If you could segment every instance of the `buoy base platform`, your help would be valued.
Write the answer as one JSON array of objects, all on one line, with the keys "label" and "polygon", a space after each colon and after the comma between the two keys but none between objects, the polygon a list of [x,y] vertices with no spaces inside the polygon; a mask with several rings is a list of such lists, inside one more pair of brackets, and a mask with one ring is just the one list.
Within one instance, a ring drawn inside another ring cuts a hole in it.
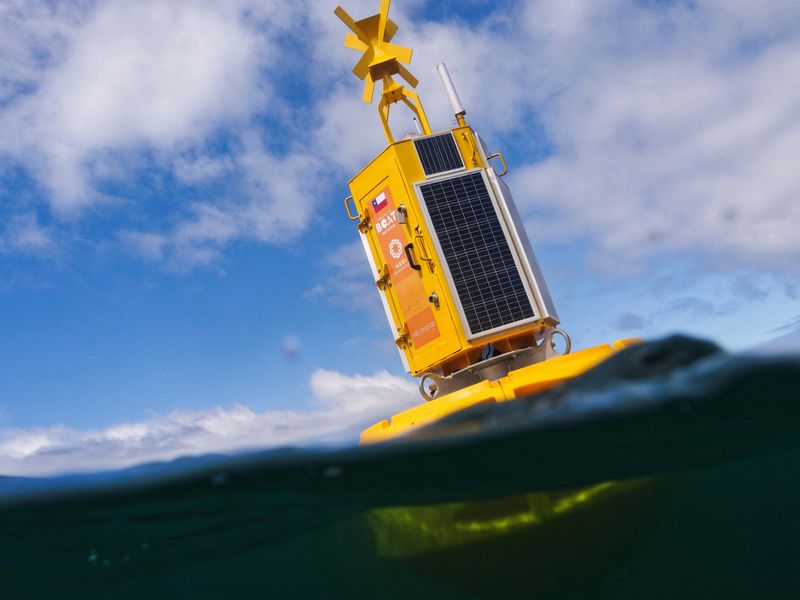
[{"label": "buoy base platform", "polygon": [[545,390],[579,375],[588,370],[622,349],[643,342],[637,338],[631,338],[574,352],[512,371],[507,375],[496,380],[485,380],[432,400],[386,419],[368,428],[361,433],[360,444],[370,444],[385,441],[402,436],[417,428],[434,422],[448,415],[479,404],[498,403],[533,394]]}]

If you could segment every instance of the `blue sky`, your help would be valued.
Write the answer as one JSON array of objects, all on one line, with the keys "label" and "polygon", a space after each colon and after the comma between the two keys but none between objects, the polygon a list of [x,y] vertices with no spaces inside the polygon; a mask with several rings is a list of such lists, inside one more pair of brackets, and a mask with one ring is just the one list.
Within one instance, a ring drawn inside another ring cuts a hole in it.
[{"label": "blue sky", "polygon": [[[349,178],[385,144],[373,107],[360,103],[360,83],[349,71],[359,56],[341,45],[346,28],[332,15],[332,2],[109,0],[65,2],[6,2],[0,13],[0,471],[37,472],[106,466],[218,449],[329,439],[416,401],[413,383],[405,379],[356,235],[341,206]],[[795,162],[800,150],[800,10],[795,1],[638,1],[423,2],[395,0],[391,15],[400,25],[397,42],[415,48],[411,68],[434,128],[448,127],[451,117],[432,67],[446,60],[474,126],[510,163],[509,179],[566,328],[579,347],[631,336],[657,337],[676,331],[711,338],[734,350],[749,347],[796,328],[800,293],[800,179]],[[378,2],[352,1],[343,5],[356,19],[375,13]],[[413,128],[403,110],[395,110],[392,123],[399,134]]]}]

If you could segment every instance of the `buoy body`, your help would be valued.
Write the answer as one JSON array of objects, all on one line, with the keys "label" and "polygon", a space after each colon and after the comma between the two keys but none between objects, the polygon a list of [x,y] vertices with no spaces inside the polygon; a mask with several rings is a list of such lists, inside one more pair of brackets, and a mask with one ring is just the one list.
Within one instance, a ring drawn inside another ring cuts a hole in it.
[{"label": "buoy body", "polygon": [[[509,170],[501,152],[491,153],[466,120],[466,112],[444,63],[436,67],[454,113],[454,128],[433,131],[418,96],[411,90],[418,82],[405,66],[411,59],[411,50],[393,42],[398,26],[388,18],[389,2],[384,1],[378,14],[356,21],[339,6],[334,12],[352,32],[345,37],[345,46],[363,53],[353,72],[365,82],[363,100],[371,104],[377,82],[383,86],[377,109],[389,145],[349,181],[350,195],[344,200],[348,216],[356,225],[404,370],[418,379],[425,404],[380,422],[362,433],[362,444],[388,440],[474,404],[503,402],[540,391],[580,374],[633,341],[625,340],[571,354],[571,342],[563,329],[527,233],[535,234],[538,223],[523,222],[504,177]],[[397,140],[390,126],[389,113],[394,104],[403,104],[412,112],[416,131]],[[562,336],[566,345],[560,352],[556,350],[554,335]]]},{"label": "buoy body", "polygon": [[558,325],[558,317],[526,233],[507,186],[493,168],[482,140],[468,125],[428,135],[415,135],[391,144],[350,181],[351,196],[347,199],[350,218],[358,223],[358,230],[405,370],[416,377],[431,372],[445,377],[478,362],[487,344],[493,344],[499,354],[536,346],[536,335]]}]

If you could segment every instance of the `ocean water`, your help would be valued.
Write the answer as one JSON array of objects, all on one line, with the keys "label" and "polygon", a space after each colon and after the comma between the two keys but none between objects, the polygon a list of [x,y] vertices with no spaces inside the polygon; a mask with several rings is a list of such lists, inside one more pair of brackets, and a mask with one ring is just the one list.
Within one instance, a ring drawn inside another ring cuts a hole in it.
[{"label": "ocean water", "polygon": [[3,598],[693,598],[799,598],[800,589],[800,357],[731,355],[704,341],[675,337],[626,350],[576,380],[548,392],[501,405],[476,407],[430,427],[411,438],[372,447],[317,450],[281,449],[235,457],[209,456],[113,472],[45,479],[0,478],[0,588]]}]

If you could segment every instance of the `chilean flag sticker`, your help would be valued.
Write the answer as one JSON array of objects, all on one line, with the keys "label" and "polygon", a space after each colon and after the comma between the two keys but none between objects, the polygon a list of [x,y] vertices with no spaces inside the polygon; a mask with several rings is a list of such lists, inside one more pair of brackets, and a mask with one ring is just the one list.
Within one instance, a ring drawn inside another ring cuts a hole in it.
[{"label": "chilean flag sticker", "polygon": [[376,215],[382,210],[388,206],[388,200],[384,191],[376,197],[376,198],[372,200],[372,206],[374,211]]}]

